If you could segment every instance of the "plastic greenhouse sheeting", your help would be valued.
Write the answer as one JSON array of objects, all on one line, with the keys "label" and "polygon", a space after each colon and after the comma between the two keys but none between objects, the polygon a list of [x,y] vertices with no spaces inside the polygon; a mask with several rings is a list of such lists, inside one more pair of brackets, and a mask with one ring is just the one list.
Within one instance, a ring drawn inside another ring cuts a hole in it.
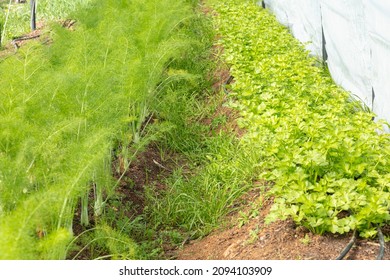
[{"label": "plastic greenhouse sheeting", "polygon": [[367,27],[364,14],[363,0],[328,0],[321,2],[321,7],[322,21],[325,38],[325,46],[328,56],[327,63],[331,74],[336,83],[357,96],[370,108],[372,108],[372,98],[371,67],[369,41],[367,34]]},{"label": "plastic greenhouse sheeting", "polygon": [[390,121],[390,1],[378,0],[371,0],[369,1],[364,1],[365,7],[369,38],[371,51],[372,73],[372,83],[375,95],[373,107],[374,112],[378,114],[379,117]]},{"label": "plastic greenhouse sheeting", "polygon": [[279,22],[288,27],[296,38],[305,43],[307,48],[312,54],[322,58],[322,40],[321,19],[320,0],[313,0],[309,1],[305,0],[280,0],[278,1],[268,0],[263,1],[268,9],[269,8],[276,16]]},{"label": "plastic greenhouse sheeting", "polygon": [[361,100],[380,117],[390,122],[390,1],[377,0],[264,0],[264,5],[272,11],[280,22],[288,27],[296,38],[302,42],[313,55],[326,59],[331,74],[336,83],[343,87]]}]

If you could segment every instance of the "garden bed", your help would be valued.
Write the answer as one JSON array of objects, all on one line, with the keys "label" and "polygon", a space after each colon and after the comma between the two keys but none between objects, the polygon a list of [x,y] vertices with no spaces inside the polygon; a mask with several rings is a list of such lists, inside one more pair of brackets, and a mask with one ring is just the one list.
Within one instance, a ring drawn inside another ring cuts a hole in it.
[{"label": "garden bed", "polygon": [[[388,237],[390,214],[390,138],[383,130],[386,123],[379,120],[361,104],[333,83],[325,67],[308,53],[272,15],[252,1],[243,0],[199,1],[123,1],[109,0],[74,12],[71,26],[55,23],[47,25],[45,40],[22,40],[12,56],[9,48],[0,57],[0,86],[3,90],[0,107],[0,259],[335,259],[356,231],[359,236],[347,259],[375,259],[378,253],[378,228]],[[387,250],[383,258],[390,259]]]}]

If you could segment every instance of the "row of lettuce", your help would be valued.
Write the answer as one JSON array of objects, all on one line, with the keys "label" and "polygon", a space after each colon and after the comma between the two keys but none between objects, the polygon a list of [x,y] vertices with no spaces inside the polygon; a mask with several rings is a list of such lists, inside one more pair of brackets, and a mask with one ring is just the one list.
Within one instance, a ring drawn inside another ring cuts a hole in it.
[{"label": "row of lettuce", "polygon": [[233,106],[239,109],[241,113],[240,124],[249,131],[244,139],[248,144],[257,146],[260,167],[264,170],[260,178],[274,182],[270,194],[274,196],[274,204],[267,218],[269,222],[290,217],[296,222],[318,233],[331,232],[340,234],[354,230],[358,231],[362,237],[373,237],[377,232],[377,228],[386,224],[390,219],[390,136],[383,131],[385,123],[379,120],[373,121],[374,115],[366,110],[346,92],[336,86],[325,69],[319,65],[315,58],[310,57],[301,44],[295,40],[286,28],[280,25],[269,11],[261,9],[256,1],[248,0],[229,0],[225,1],[211,1],[217,13],[216,22],[217,29],[221,36],[220,44],[224,46],[224,58],[230,66],[234,81],[231,94],[235,100]]},{"label": "row of lettuce", "polygon": [[[185,72],[178,61],[186,57],[187,51],[195,46],[194,38],[199,35],[189,30],[188,25],[194,18],[193,9],[197,1],[179,0],[123,1],[109,0],[105,1],[89,1],[89,5],[77,10],[71,17],[77,22],[75,28],[67,29],[55,23],[50,27],[48,44],[31,43],[21,48],[15,55],[0,58],[0,259],[65,259],[72,245],[75,213],[81,200],[80,219],[83,225],[87,226],[92,215],[96,217],[102,214],[106,199],[119,183],[112,177],[112,160],[119,157],[124,167],[128,167],[135,154],[150,140],[158,137],[158,128],[149,131],[145,124],[153,110],[160,105],[164,95],[173,90],[171,85],[181,79],[190,79],[196,86],[197,77]],[[121,244],[121,252],[112,252],[113,257],[134,258],[134,243],[126,236],[116,234],[106,225],[102,225],[97,239],[106,239],[109,247],[115,248],[115,242]],[[171,129],[162,121],[160,131]],[[113,235],[103,237],[104,233]],[[168,65],[172,68],[165,72]]]}]

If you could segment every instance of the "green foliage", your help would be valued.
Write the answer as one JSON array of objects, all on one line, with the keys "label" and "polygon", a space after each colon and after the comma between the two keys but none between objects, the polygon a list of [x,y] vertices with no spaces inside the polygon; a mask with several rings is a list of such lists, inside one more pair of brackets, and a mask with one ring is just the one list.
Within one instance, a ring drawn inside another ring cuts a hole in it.
[{"label": "green foliage", "polygon": [[82,0],[62,1],[44,0],[36,1],[36,5],[37,19],[40,20],[46,20],[44,21],[51,20],[49,21],[56,20],[65,19],[73,15],[77,10],[84,9],[88,7],[88,5],[93,5],[93,1],[89,0]]},{"label": "green foliage", "polygon": [[[70,17],[73,18],[75,12],[79,9],[85,8],[89,4],[94,2],[90,0],[74,0],[70,1],[50,0],[40,0],[36,2],[36,10],[37,22],[49,22],[53,21],[64,20]],[[13,0],[8,7],[8,0],[7,3],[0,3],[0,18],[8,12],[8,19],[3,41],[5,42],[10,40],[14,37],[23,35],[30,32],[30,1],[20,4],[15,4]]]},{"label": "green foliage", "polygon": [[51,259],[58,260],[65,259],[66,257],[65,253],[68,245],[72,238],[72,236],[68,230],[66,229],[61,229],[59,230],[51,233],[47,236],[44,239],[39,245],[39,250],[40,249],[42,255],[46,257],[47,259]]},{"label": "green foliage", "polygon": [[2,47],[3,41],[3,32],[5,25],[5,17],[3,13],[1,13],[0,16],[0,48]]},{"label": "green foliage", "polygon": [[28,5],[18,5],[14,4],[14,0],[0,3],[0,22],[3,21],[2,32],[0,33],[2,44],[4,44],[8,41],[14,36],[22,34],[28,31],[29,23],[29,11],[27,7]]},{"label": "green foliage", "polygon": [[[183,36],[191,43],[191,47],[184,52],[181,57],[171,61],[162,82],[158,88],[160,101],[154,109],[156,120],[168,124],[172,129],[168,130],[158,142],[162,150],[167,149],[185,155],[188,161],[188,166],[176,169],[170,177],[163,183],[167,186],[165,190],[155,189],[151,185],[145,188],[147,199],[143,215],[131,220],[125,217],[118,219],[113,219],[128,235],[133,236],[139,243],[137,258],[154,259],[164,257],[163,248],[169,244],[173,246],[181,246],[184,240],[206,234],[219,225],[221,217],[234,209],[233,204],[251,185],[251,179],[255,173],[257,159],[256,154],[244,149],[239,140],[226,133],[210,136],[210,127],[202,124],[202,120],[213,115],[210,103],[219,105],[222,96],[210,96],[208,91],[213,82],[207,79],[214,69],[214,61],[210,61],[213,41],[215,35],[209,18],[199,15],[190,18],[182,24]],[[228,121],[224,118],[215,120],[216,124],[221,124]]]},{"label": "green foliage", "polygon": [[103,221],[102,220],[98,226],[84,231],[67,243],[67,245],[64,251],[72,254],[67,257],[73,259],[110,259],[114,260],[125,259],[135,259],[137,248],[137,244],[127,235],[123,232],[113,228]]},{"label": "green foliage", "polygon": [[111,259],[116,260],[123,259],[134,259],[136,255],[136,250],[137,246],[134,241],[124,234],[118,231],[103,223],[92,230],[84,232],[82,237],[84,240],[83,244],[87,244],[80,249],[77,253],[74,258],[76,258],[81,254],[85,253],[87,250],[89,253],[88,257],[95,259]]},{"label": "green foliage", "polygon": [[195,155],[194,151],[199,151],[204,145],[202,141],[207,128],[198,122],[204,115],[207,110],[204,104],[205,98],[212,82],[204,76],[213,71],[214,64],[210,59],[210,50],[213,43],[214,35],[210,19],[200,14],[196,14],[182,23],[183,36],[189,44],[189,47],[183,52],[181,57],[170,62],[169,66],[169,70],[165,72],[164,80],[158,87],[160,91],[158,94],[159,100],[154,110],[157,117],[173,127],[161,141],[164,146],[174,151],[179,152],[191,157]]},{"label": "green foliage", "polygon": [[[30,44],[20,49],[16,55],[7,58],[0,62],[1,89],[0,114],[0,259],[34,259],[63,258],[66,253],[64,245],[72,234],[74,212],[81,198],[86,196],[94,185],[94,215],[98,218],[104,205],[102,195],[111,193],[116,184],[111,178],[111,160],[114,153],[122,153],[122,157],[130,161],[135,151],[129,152],[129,144],[136,150],[147,141],[143,139],[145,131],[143,125],[146,118],[157,106],[158,87],[163,72],[169,62],[180,56],[189,44],[179,31],[180,27],[191,14],[190,7],[183,1],[124,1],[111,0],[94,2],[86,8],[73,13],[78,27],[73,31],[54,25],[52,31],[53,42],[47,47],[36,44]],[[115,244],[107,243],[107,249],[115,255],[121,254]],[[88,205],[83,205],[83,220],[86,225]],[[111,236],[116,234],[102,226],[102,232]],[[54,253],[48,249],[49,245],[57,248]],[[117,236],[113,240],[123,240]]]},{"label": "green foliage", "polygon": [[376,234],[375,228],[390,221],[390,175],[390,136],[383,132],[383,121],[372,122],[374,115],[366,110],[361,110],[362,106],[350,98],[349,94],[336,86],[325,69],[317,68],[315,59],[310,57],[301,44],[294,39],[285,27],[281,26],[269,12],[258,7],[254,1],[237,0],[215,1],[214,7],[217,11],[216,26],[222,37],[220,41],[224,48],[224,57],[231,67],[231,72],[235,79],[232,89],[236,101],[234,106],[241,111],[240,124],[248,130],[245,140],[250,146],[254,143],[260,147],[261,165],[264,171],[262,178],[276,182],[271,192],[276,198],[267,221],[273,221],[278,218],[292,217],[295,221],[318,233],[330,232],[335,233],[343,233],[357,229],[365,238]]},{"label": "green foliage", "polygon": [[[210,60],[212,43],[215,36],[210,20],[204,16],[192,19],[191,23],[186,28],[188,35],[195,39],[190,50],[179,60],[174,61],[170,66],[174,69],[182,69],[169,72],[184,75],[188,78],[171,84],[167,90],[170,94],[164,95],[158,111],[160,118],[170,122],[175,128],[171,130],[161,143],[170,149],[186,155],[190,166],[177,169],[170,178],[166,180],[167,189],[163,191],[147,188],[147,207],[145,211],[146,218],[151,228],[160,233],[158,238],[167,239],[160,234],[166,232],[171,232],[176,229],[188,238],[195,238],[206,234],[219,225],[222,217],[234,209],[234,204],[252,185],[252,179],[258,172],[258,153],[239,139],[223,131],[210,135],[210,128],[201,122],[206,118],[214,116],[213,107],[219,105],[224,96],[209,96],[208,90],[214,81],[205,80],[205,75],[210,76],[215,67]],[[223,116],[214,120],[212,126],[223,124],[228,121]]]},{"label": "green foliage", "polygon": [[152,223],[157,227],[178,227],[190,232],[192,236],[200,236],[208,233],[218,225],[222,217],[234,209],[233,205],[251,186],[252,178],[257,172],[257,166],[258,154],[244,147],[240,141],[231,136],[221,133],[220,135],[204,138],[203,141],[205,146],[198,153],[201,167],[193,170],[197,173],[192,176],[184,175],[181,170],[177,170],[168,182],[169,187],[162,198],[154,193],[149,193],[150,204],[153,205],[151,215]]}]

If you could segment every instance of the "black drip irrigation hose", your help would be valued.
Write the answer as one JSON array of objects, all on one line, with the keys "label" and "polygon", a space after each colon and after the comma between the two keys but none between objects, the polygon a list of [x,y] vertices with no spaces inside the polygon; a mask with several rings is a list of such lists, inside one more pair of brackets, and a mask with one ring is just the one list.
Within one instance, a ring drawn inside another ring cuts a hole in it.
[{"label": "black drip irrigation hose", "polygon": [[378,260],[382,260],[384,256],[385,249],[385,245],[384,236],[380,228],[378,228],[378,234],[379,242],[380,246],[379,253],[376,259]]},{"label": "black drip irrigation hose", "polygon": [[[382,260],[384,256],[385,250],[385,243],[384,236],[380,228],[378,228],[378,236],[380,248],[379,247],[379,252],[376,259],[378,260]],[[341,260],[345,257],[352,247],[356,241],[357,236],[357,232],[355,230],[350,241],[343,250],[340,254],[336,259],[337,260]]]},{"label": "black drip irrigation hose", "polygon": [[227,91],[226,86],[232,82],[234,78],[231,74],[228,79],[223,83],[222,87],[225,93],[228,94],[229,94],[228,89]]},{"label": "black drip irrigation hose", "polygon": [[345,257],[352,247],[356,241],[357,235],[355,230],[353,234],[353,235],[350,241],[340,254],[336,259],[337,260],[341,260]]}]

